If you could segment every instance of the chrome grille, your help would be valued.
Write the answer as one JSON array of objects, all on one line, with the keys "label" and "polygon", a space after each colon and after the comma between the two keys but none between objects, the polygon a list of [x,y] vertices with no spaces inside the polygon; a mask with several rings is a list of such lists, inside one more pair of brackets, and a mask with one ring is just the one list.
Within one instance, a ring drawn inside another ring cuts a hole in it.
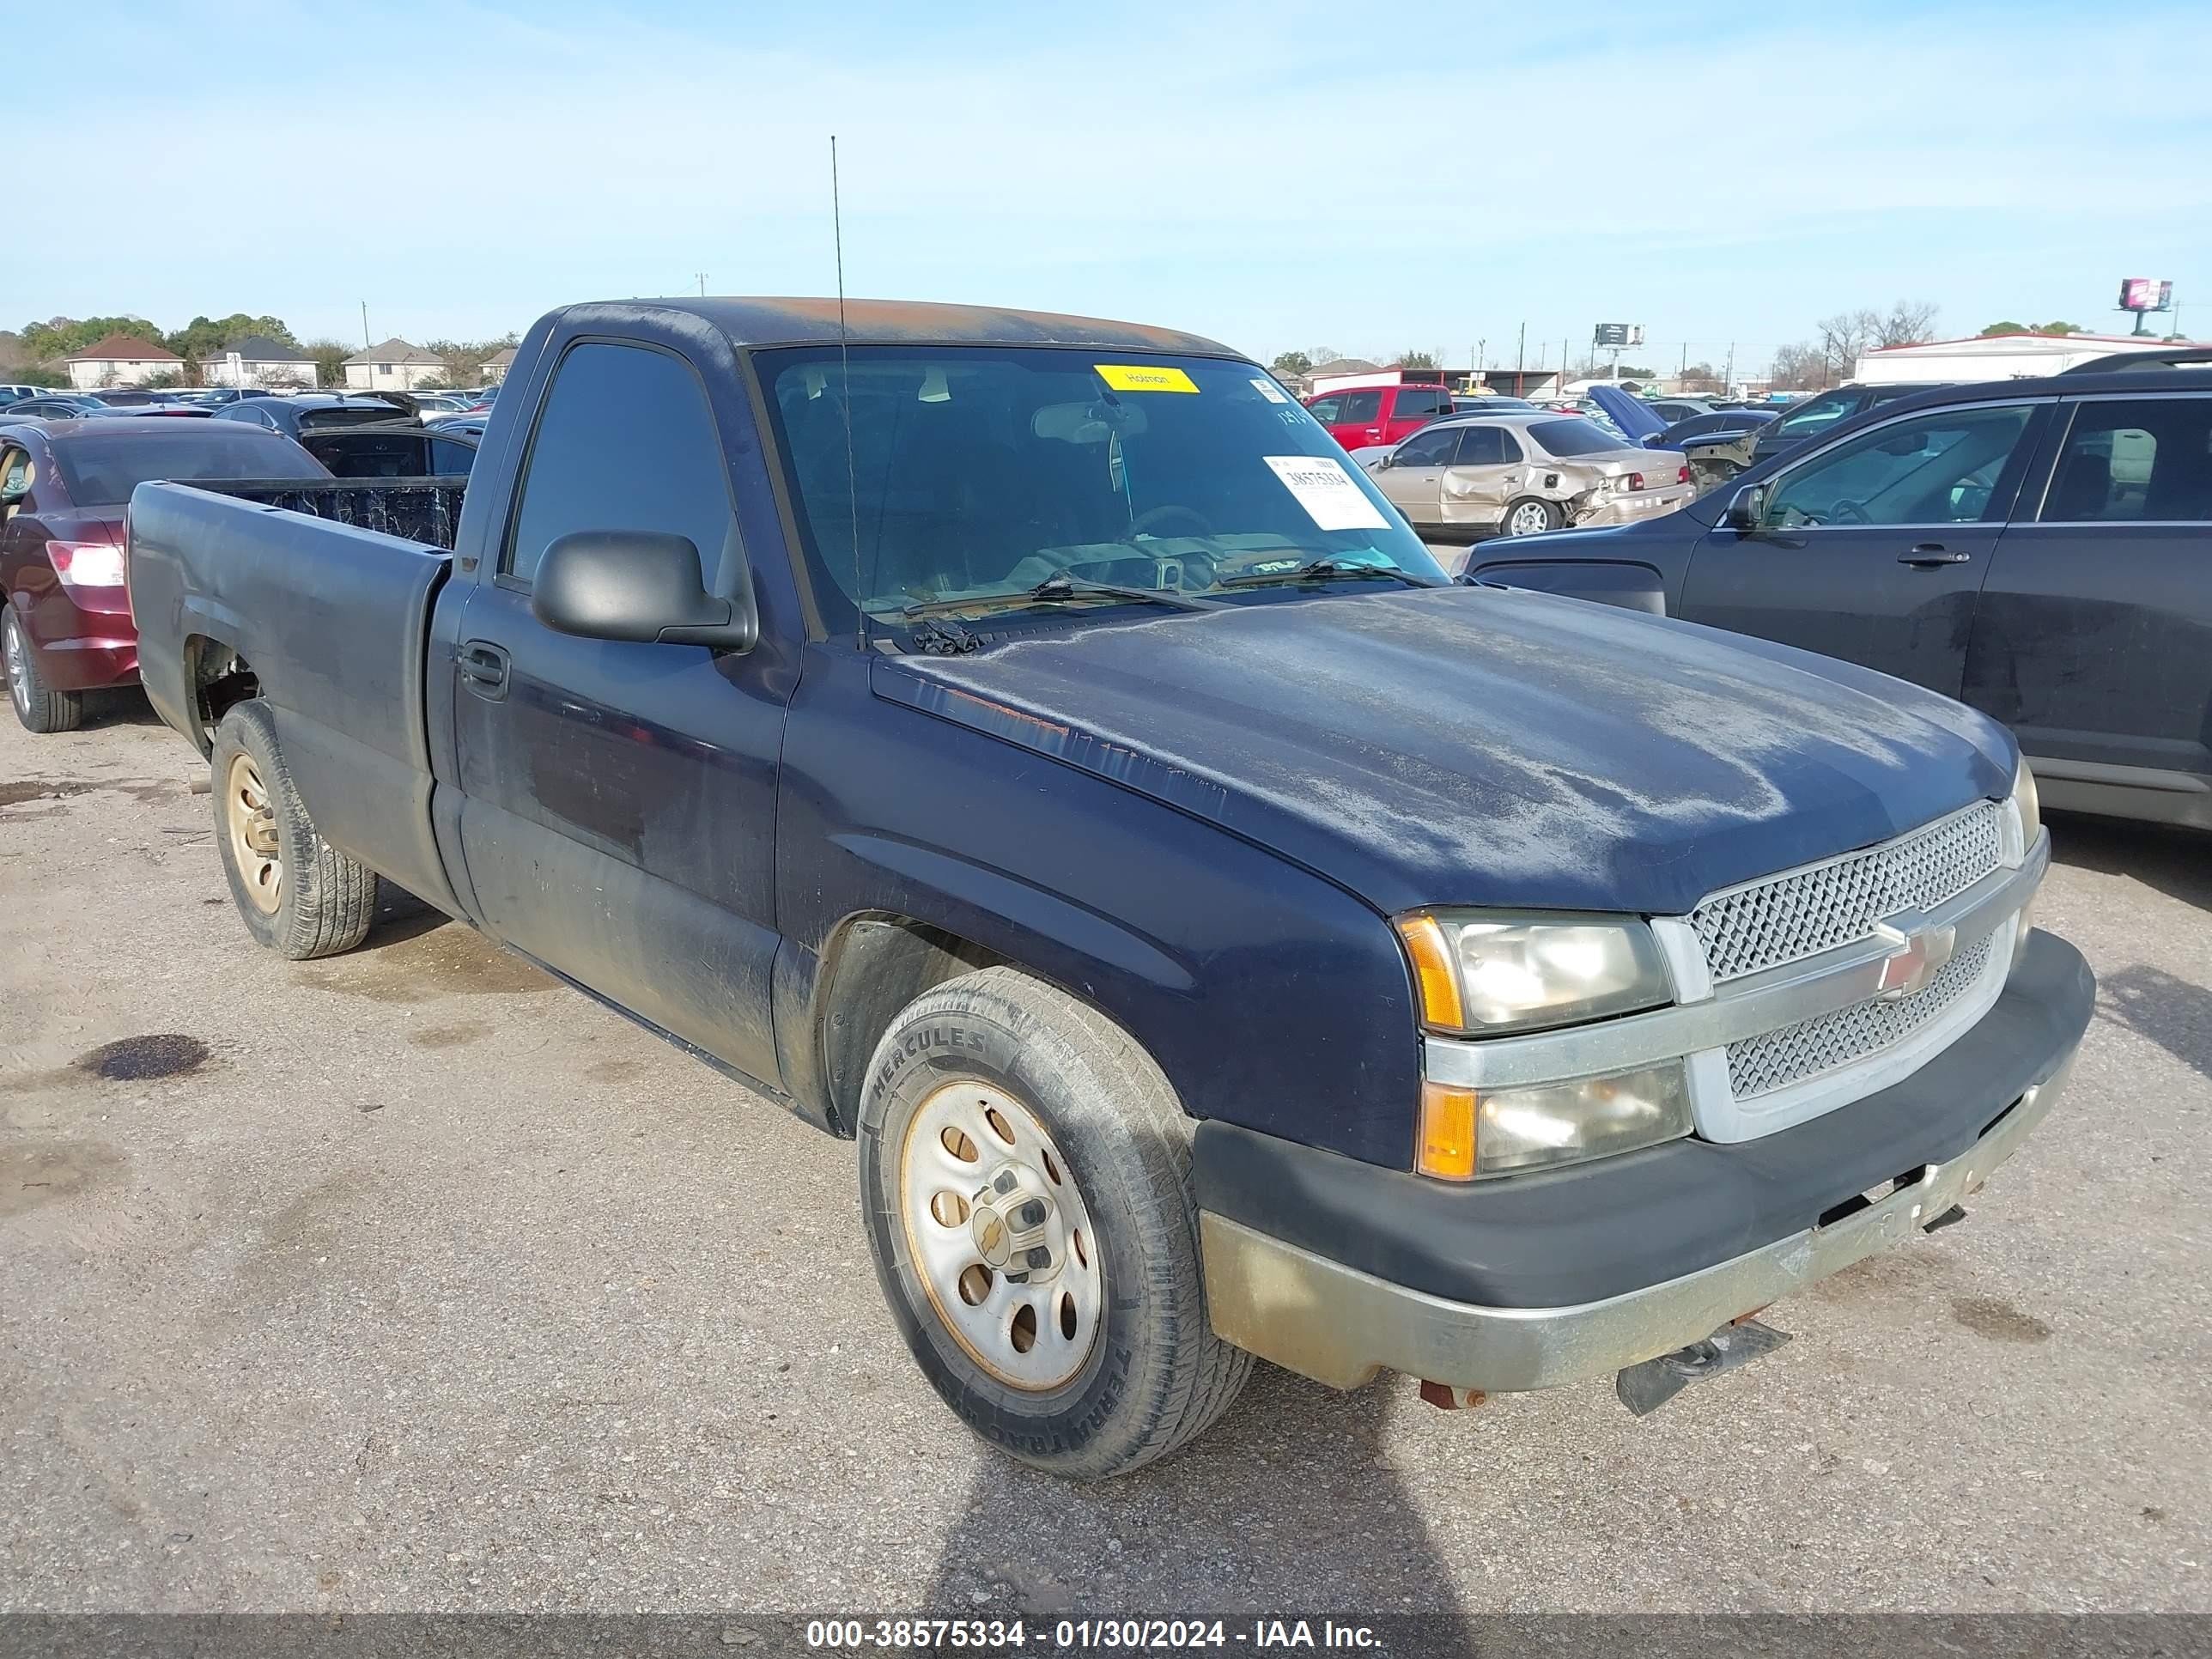
[{"label": "chrome grille", "polygon": [[1995,802],[1983,802],[1879,846],[1716,896],[1702,903],[1690,916],[1716,984],[1798,959],[1872,933],[1876,923],[1904,911],[1931,909],[1997,868],[2001,854],[2001,807]]},{"label": "chrome grille", "polygon": [[1895,1001],[1871,1000],[1729,1045],[1727,1057],[1732,1093],[1740,1100],[1766,1094],[1894,1046],[1919,1030],[1973,986],[1990,960],[1995,936],[1987,936],[1952,958],[1917,994]]}]

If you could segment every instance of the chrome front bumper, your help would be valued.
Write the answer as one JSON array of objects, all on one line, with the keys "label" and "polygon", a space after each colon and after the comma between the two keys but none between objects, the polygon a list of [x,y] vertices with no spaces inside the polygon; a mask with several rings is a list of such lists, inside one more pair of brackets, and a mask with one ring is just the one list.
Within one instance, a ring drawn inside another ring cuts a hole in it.
[{"label": "chrome front bumper", "polygon": [[1354,1269],[1211,1212],[1201,1211],[1201,1240],[1212,1324],[1221,1337],[1267,1359],[1339,1389],[1358,1387],[1382,1368],[1485,1393],[1532,1390],[1607,1374],[1678,1349],[1802,1287],[1905,1241],[1975,1189],[2014,1152],[2062,1096],[2077,1050],[2069,1048],[2048,1078],[2035,1085],[1966,1152],[1944,1164],[1927,1165],[1918,1180],[1833,1223],[1798,1232],[1707,1268],[1601,1301],[1547,1309],[1492,1308],[1442,1299]]}]

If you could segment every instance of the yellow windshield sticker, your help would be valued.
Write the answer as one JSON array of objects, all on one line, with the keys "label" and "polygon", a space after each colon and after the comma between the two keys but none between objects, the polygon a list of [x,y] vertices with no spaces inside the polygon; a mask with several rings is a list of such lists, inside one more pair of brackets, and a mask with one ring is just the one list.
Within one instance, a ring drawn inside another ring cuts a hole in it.
[{"label": "yellow windshield sticker", "polygon": [[1183,370],[1174,367],[1114,364],[1094,364],[1094,369],[1111,389],[1119,392],[1196,393],[1200,390]]}]

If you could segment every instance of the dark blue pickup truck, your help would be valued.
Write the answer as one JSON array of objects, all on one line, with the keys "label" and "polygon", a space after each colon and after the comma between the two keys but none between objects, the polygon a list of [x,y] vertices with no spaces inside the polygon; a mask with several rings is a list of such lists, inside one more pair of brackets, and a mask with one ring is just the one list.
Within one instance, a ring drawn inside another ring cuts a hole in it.
[{"label": "dark blue pickup truck", "polygon": [[295,958],[361,944],[384,877],[859,1146],[860,1221],[896,1322],[941,1396],[989,1440],[1043,1468],[1100,1477],[1174,1450],[1229,1407],[1255,1354],[1341,1388],[1394,1368],[1455,1399],[1609,1374],[1638,1410],[1774,1342],[1749,1316],[1797,1287],[1945,1221],[2051,1109],[2090,1013],[2093,982],[2078,953],[2027,921],[2049,854],[2032,781],[2002,726],[1941,696],[1799,651],[1549,596],[1455,585],[1323,430],[1260,368],[1209,340],[1132,325],[946,306],[702,300],[574,306],[530,331],[469,480],[137,490],[128,548],[145,684],[161,714],[210,757],[219,854],[252,935]]}]

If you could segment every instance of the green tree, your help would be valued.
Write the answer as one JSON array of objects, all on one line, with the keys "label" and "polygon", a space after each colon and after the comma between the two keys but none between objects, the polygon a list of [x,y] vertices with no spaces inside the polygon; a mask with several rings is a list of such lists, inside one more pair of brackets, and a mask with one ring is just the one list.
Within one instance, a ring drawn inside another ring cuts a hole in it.
[{"label": "green tree", "polygon": [[1303,351],[1293,349],[1280,353],[1271,363],[1270,368],[1277,375],[1286,378],[1294,378],[1309,373],[1314,366],[1314,360]]},{"label": "green tree", "polygon": [[2008,319],[1991,323],[1978,331],[1980,338],[2028,331],[2027,325],[2014,320]]},{"label": "green tree", "polygon": [[198,385],[203,362],[218,356],[232,343],[246,337],[261,337],[298,349],[298,343],[283,320],[271,316],[254,316],[240,313],[220,319],[196,316],[188,325],[166,336],[162,343],[185,360],[187,381]]},{"label": "green tree", "polygon": [[115,333],[161,343],[161,330],[146,319],[132,316],[110,316],[79,319],[60,317],[26,325],[20,332],[23,351],[35,362],[52,365]]},{"label": "green tree", "polygon": [[354,354],[354,349],[343,343],[325,339],[308,342],[298,348],[313,361],[318,385],[326,388],[342,388],[345,379],[343,367],[344,360]]}]

